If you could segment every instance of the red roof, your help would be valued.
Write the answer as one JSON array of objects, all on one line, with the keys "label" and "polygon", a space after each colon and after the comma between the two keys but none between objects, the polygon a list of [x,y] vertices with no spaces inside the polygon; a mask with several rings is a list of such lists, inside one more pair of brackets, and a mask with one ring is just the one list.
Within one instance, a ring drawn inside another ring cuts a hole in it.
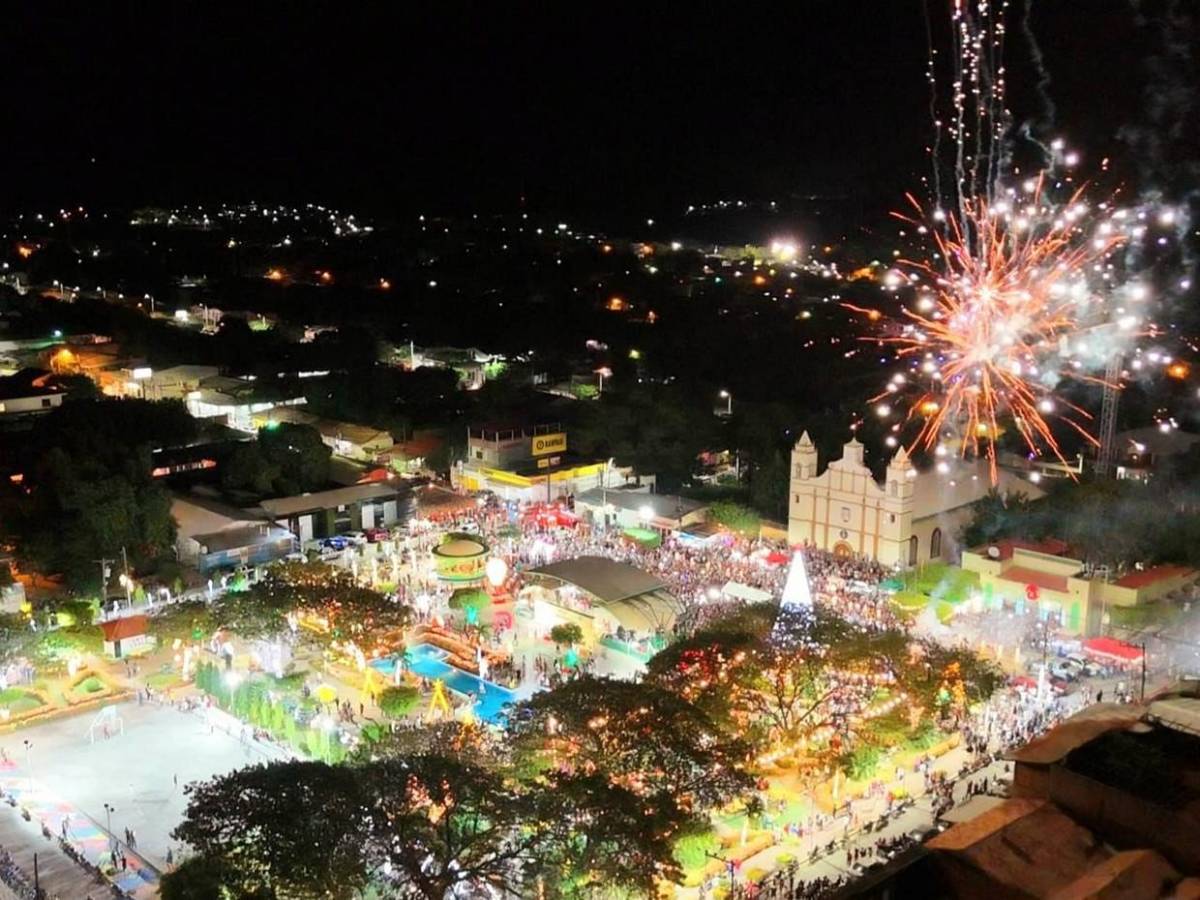
[{"label": "red roof", "polygon": [[386,468],[378,467],[366,471],[358,480],[357,484],[375,483],[384,482],[388,480],[390,476],[389,472]]},{"label": "red roof", "polygon": [[[1020,549],[1056,556],[1065,556],[1069,551],[1069,545],[1062,540],[1050,538],[1039,542],[1016,539],[1006,539],[987,546],[995,546],[999,552],[997,559],[1004,560],[1011,559],[1015,550]],[[982,548],[986,554],[987,548]]]},{"label": "red roof", "polygon": [[148,617],[144,615],[134,615],[101,623],[101,627],[105,641],[110,642],[146,634],[148,630]]},{"label": "red roof", "polygon": [[1141,648],[1113,638],[1106,637],[1090,638],[1082,643],[1084,650],[1097,655],[1113,658],[1124,661],[1135,661],[1141,659],[1143,652]]},{"label": "red roof", "polygon": [[1000,575],[1003,580],[1016,582],[1027,585],[1032,584],[1042,589],[1052,590],[1060,592],[1065,592],[1067,588],[1067,577],[1063,575],[1056,575],[1018,566],[1013,566]]},{"label": "red roof", "polygon": [[1160,565],[1145,570],[1132,572],[1115,581],[1118,586],[1136,589],[1150,585],[1158,581],[1189,575],[1195,571],[1186,567],[1169,565]]}]

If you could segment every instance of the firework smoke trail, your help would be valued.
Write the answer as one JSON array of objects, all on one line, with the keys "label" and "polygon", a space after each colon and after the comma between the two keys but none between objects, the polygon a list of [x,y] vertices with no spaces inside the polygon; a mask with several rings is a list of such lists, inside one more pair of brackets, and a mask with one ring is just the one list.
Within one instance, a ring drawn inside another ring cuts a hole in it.
[{"label": "firework smoke trail", "polygon": [[936,65],[937,50],[934,42],[927,0],[922,5],[927,44],[927,64],[926,75],[930,90],[929,111],[933,132],[933,139],[930,151],[932,166],[932,194],[937,208],[942,208],[944,204],[941,182],[941,153],[942,123],[938,109],[938,99]]},{"label": "firework smoke trail", "polygon": [[1034,0],[1025,0],[1024,10],[1021,22],[1022,32],[1037,79],[1035,85],[1035,89],[1042,104],[1042,114],[1040,123],[1036,119],[1024,122],[1021,128],[1021,135],[1039,148],[1043,156],[1043,167],[1050,167],[1055,161],[1054,151],[1034,133],[1034,125],[1039,123],[1043,130],[1053,129],[1057,112],[1055,103],[1050,93],[1051,77],[1046,67],[1043,53],[1032,26],[1032,13]]},{"label": "firework smoke trail", "polygon": [[[1089,205],[1070,171],[1079,160],[1057,138],[1046,146],[1028,132],[1044,153],[1045,169],[1014,184],[1011,158],[1012,113],[1007,109],[1004,52],[1006,0],[949,0],[951,44],[949,114],[944,121],[938,112],[937,51],[928,19],[930,100],[933,121],[934,207],[931,216],[910,196],[917,215],[898,215],[927,239],[921,255],[899,262],[906,274],[889,273],[884,290],[917,289],[917,303],[870,340],[891,346],[903,367],[871,402],[902,394],[907,412],[890,427],[894,436],[908,423],[920,422],[910,449],[932,450],[941,457],[949,451],[943,439],[958,439],[960,454],[988,458],[993,482],[997,476],[996,439],[1009,423],[1034,457],[1047,452],[1066,465],[1052,422],[1060,422],[1094,446],[1090,413],[1061,395],[1060,386],[1071,381],[1116,389],[1098,376],[1123,354],[1133,352],[1132,369],[1144,368],[1134,339],[1158,333],[1145,304],[1150,288],[1130,275],[1141,264],[1142,244],[1163,246],[1167,238],[1149,232],[1153,222],[1169,227],[1170,221],[1147,205],[1120,210],[1108,202]],[[1031,0],[1025,0],[1024,23],[1046,117],[1055,115],[1044,60],[1031,31]],[[951,148],[952,178],[940,179],[943,123]],[[885,318],[880,310],[848,307],[878,324]],[[879,403],[875,413],[886,419],[892,416],[892,403]],[[1170,357],[1151,352],[1144,359],[1169,365]]]},{"label": "firework smoke trail", "polygon": [[[954,204],[961,227],[970,228],[968,202],[979,196],[993,202],[1006,155],[1004,150],[1010,119],[1006,104],[1006,77],[1003,59],[1005,33],[1004,14],[1009,0],[954,0],[951,11],[952,69],[951,99],[952,121],[949,132],[954,141]],[[934,68],[935,50],[930,46],[930,76],[937,78]]]}]

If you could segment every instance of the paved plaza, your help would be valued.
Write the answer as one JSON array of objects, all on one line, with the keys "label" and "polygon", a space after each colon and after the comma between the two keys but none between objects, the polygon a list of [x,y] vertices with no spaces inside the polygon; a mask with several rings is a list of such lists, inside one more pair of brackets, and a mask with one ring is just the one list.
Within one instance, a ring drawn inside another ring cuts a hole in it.
[{"label": "paved plaza", "polygon": [[[153,865],[164,870],[169,845],[177,854],[180,848],[168,835],[182,819],[186,804],[184,785],[251,764],[268,761],[270,751],[253,741],[243,744],[240,737],[211,727],[202,713],[185,713],[171,707],[127,702],[115,707],[123,725],[123,735],[115,727],[107,739],[98,727],[94,743],[87,740],[94,713],[59,719],[3,736],[0,744],[15,765],[4,774],[22,780],[32,776],[38,790],[75,810],[68,825],[73,829],[77,818],[86,817],[102,830],[108,825],[105,803],[112,807],[111,828],[123,843],[126,827],[135,833],[138,851]],[[52,822],[49,826],[57,832],[60,823]],[[30,742],[27,767],[26,741]]]}]

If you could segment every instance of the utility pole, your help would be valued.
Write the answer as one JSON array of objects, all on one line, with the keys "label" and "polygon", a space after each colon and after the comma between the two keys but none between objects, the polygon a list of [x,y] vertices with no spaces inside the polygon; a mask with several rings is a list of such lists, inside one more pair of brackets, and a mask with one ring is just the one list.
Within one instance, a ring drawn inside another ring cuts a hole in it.
[{"label": "utility pole", "polygon": [[1146,643],[1143,641],[1140,645],[1142,650],[1141,673],[1140,702],[1145,703],[1145,694],[1147,671],[1147,658]]},{"label": "utility pole", "polygon": [[99,564],[101,571],[101,605],[107,600],[107,592],[108,582],[111,572],[109,564],[115,561],[105,558],[94,561]]}]

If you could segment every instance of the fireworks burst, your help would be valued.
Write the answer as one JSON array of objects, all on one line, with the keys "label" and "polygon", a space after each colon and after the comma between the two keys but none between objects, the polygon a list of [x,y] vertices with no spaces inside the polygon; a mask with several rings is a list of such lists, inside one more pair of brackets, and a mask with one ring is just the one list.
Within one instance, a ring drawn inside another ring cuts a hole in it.
[{"label": "fireworks burst", "polygon": [[[1060,141],[1038,138],[1029,122],[1016,127],[1006,104],[1005,40],[1007,0],[950,0],[949,110],[939,114],[938,55],[931,29],[928,71],[933,119],[931,215],[909,194],[915,214],[894,214],[924,239],[921,254],[904,260],[884,280],[885,291],[915,290],[915,303],[895,320],[876,310],[849,306],[876,323],[874,341],[892,346],[904,366],[872,401],[880,418],[893,419],[893,408],[905,409],[887,441],[893,447],[904,422],[921,422],[911,447],[947,453],[943,440],[957,440],[961,454],[988,458],[993,483],[997,476],[996,438],[1011,424],[1032,456],[1048,453],[1066,465],[1053,422],[1063,422],[1094,447],[1099,445],[1091,414],[1061,392],[1066,382],[1090,383],[1112,394],[1125,374],[1120,365],[1125,354],[1137,355],[1134,339],[1156,333],[1145,308],[1149,289],[1129,274],[1145,261],[1145,244],[1167,245],[1166,235],[1147,235],[1153,218],[1169,227],[1169,211],[1089,203],[1071,172],[1080,158]],[[1023,176],[1013,157],[1015,138],[1036,149],[1038,174]],[[1025,31],[1036,63],[1041,59],[1026,16]],[[1048,80],[1041,68],[1038,89],[1044,95]]]},{"label": "fireworks burst", "polygon": [[[1104,294],[1090,285],[1097,272],[1103,273],[1110,256],[1127,240],[1125,233],[1108,225],[1092,235],[1082,223],[1088,212],[1079,191],[1056,214],[1033,223],[1028,216],[1047,212],[1039,180],[1021,214],[1013,215],[1008,205],[969,200],[965,207],[969,225],[950,215],[944,229],[931,229],[938,262],[901,260],[920,285],[916,310],[904,308],[905,325],[898,334],[881,338],[896,347],[898,357],[912,361],[908,374],[895,377],[877,401],[912,381],[918,386],[907,417],[924,419],[915,444],[933,450],[947,430],[960,429],[962,452],[986,455],[995,473],[995,439],[1001,431],[1001,417],[1009,417],[1031,451],[1038,454],[1043,446],[1062,461],[1063,457],[1047,417],[1053,414],[1094,443],[1086,424],[1090,414],[1055,394],[1062,377],[1104,383],[1087,373],[1086,358],[1112,349],[1115,338],[1131,333],[1140,320],[1131,314],[1113,324]],[[918,216],[896,215],[923,229],[923,210],[910,195]]]}]

